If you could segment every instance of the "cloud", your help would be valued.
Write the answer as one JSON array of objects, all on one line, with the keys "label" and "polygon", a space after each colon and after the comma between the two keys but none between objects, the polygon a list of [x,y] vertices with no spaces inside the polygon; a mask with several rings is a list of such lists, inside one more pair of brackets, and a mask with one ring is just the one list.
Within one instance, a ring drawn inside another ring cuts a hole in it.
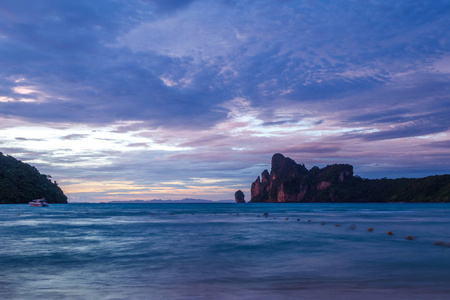
[{"label": "cloud", "polygon": [[[122,178],[134,186],[150,186],[154,183],[175,181],[200,188],[193,178],[227,179],[237,188],[268,164],[273,153],[280,152],[294,156],[309,165],[348,162],[360,165],[361,174],[372,175],[384,170],[423,173],[432,170],[442,172],[449,166],[437,163],[448,156],[445,146],[448,139],[450,106],[448,61],[450,56],[449,7],[446,1],[398,1],[394,3],[375,1],[216,1],[192,0],[68,1],[32,1],[1,1],[0,7],[0,142],[2,149],[30,161],[55,177],[115,182]],[[407,151],[408,160],[401,158]]]},{"label": "cloud", "polygon": [[181,9],[185,8],[193,2],[195,1],[193,0],[173,0],[169,1],[161,0],[147,0],[145,1],[153,5],[154,5],[155,9],[156,9],[156,13],[173,13]]},{"label": "cloud", "polygon": [[69,135],[68,135],[61,137],[61,139],[66,140],[80,140],[85,138],[89,136],[88,134],[71,134]]}]

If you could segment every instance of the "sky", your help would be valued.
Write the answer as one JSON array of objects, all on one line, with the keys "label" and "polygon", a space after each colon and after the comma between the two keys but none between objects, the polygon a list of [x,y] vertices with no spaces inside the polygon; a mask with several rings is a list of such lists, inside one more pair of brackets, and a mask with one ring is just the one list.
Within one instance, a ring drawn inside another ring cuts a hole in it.
[{"label": "sky", "polygon": [[380,0],[216,0],[95,0],[1,0],[0,5],[0,151],[36,167],[42,173],[51,175],[72,202],[195,198],[215,200],[233,199],[236,190],[241,189],[250,201],[250,185],[264,169],[269,169],[273,153],[282,153],[309,168],[337,163],[353,164],[355,174],[365,178],[422,177],[450,172],[450,1]]}]

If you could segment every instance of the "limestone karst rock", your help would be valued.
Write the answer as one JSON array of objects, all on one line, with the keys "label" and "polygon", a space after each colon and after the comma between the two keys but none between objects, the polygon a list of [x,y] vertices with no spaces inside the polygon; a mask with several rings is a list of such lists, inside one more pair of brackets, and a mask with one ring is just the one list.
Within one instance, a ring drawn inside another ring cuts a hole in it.
[{"label": "limestone karst rock", "polygon": [[362,202],[450,202],[450,175],[436,175],[423,178],[375,179],[363,179],[353,174],[353,166],[346,164],[337,164],[329,165],[323,168],[314,167],[309,170],[302,164],[298,164],[293,160],[278,153],[272,157],[270,174],[266,169],[251,185],[251,202]]},{"label": "limestone karst rock", "polygon": [[240,190],[238,190],[235,194],[235,199],[236,203],[245,203],[245,197],[244,193]]},{"label": "limestone karst rock", "polygon": [[319,191],[325,190],[333,184],[341,185],[344,181],[353,176],[353,167],[349,165],[334,165],[321,169],[315,167],[310,171],[302,164],[298,164],[293,160],[278,153],[272,156],[270,175],[265,169],[252,185],[251,190],[251,202],[310,202],[318,200],[332,200],[334,195],[330,194],[328,199],[322,199],[324,198]]}]

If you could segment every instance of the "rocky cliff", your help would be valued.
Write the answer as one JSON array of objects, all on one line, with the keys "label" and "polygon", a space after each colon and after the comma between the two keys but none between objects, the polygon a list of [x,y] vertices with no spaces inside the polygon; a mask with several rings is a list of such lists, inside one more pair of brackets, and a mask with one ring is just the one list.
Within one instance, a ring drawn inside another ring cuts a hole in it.
[{"label": "rocky cliff", "polygon": [[244,193],[240,190],[238,190],[235,194],[235,202],[238,203],[245,203],[245,197]]},{"label": "rocky cliff", "polygon": [[28,164],[22,162],[10,156],[4,155],[0,152],[0,204],[12,204],[27,203],[34,199],[45,197],[48,203],[67,203],[67,198],[56,182],[52,182],[49,175],[42,174],[34,167]]},{"label": "rocky cliff", "polygon": [[353,166],[346,164],[339,164],[329,165],[323,168],[313,167],[310,171],[302,164],[298,164],[293,160],[280,154],[275,154],[272,158],[270,174],[266,169],[251,185],[251,202],[397,202],[450,202],[450,175],[433,176],[417,179],[379,179],[375,180],[363,179],[353,175]]}]

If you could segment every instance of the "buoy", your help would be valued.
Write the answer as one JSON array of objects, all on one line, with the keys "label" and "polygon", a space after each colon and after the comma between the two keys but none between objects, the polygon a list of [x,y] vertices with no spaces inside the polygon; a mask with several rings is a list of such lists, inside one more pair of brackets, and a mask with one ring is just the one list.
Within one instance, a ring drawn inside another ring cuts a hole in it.
[{"label": "buoy", "polygon": [[367,228],[368,233],[369,232],[372,232],[374,230],[372,229],[374,228],[371,227]]},{"label": "buoy", "polygon": [[437,241],[433,243],[434,245],[439,246],[450,247],[450,243],[446,243],[442,241]]},{"label": "buoy", "polygon": [[351,226],[350,224],[350,229],[354,230],[355,228],[356,230],[356,225],[352,224]]},{"label": "buoy", "polygon": [[340,227],[340,224],[335,224],[335,227]]},{"label": "buoy", "polygon": [[267,216],[268,216],[270,215],[266,212],[262,215]]},{"label": "buoy", "polygon": [[297,221],[300,221],[300,219],[297,219]]},{"label": "buoy", "polygon": [[407,235],[406,238],[408,240],[414,240],[415,238],[413,236]]},{"label": "buoy", "polygon": [[288,218],[284,219],[286,220],[290,219]]},{"label": "buoy", "polygon": [[17,214],[20,215],[20,213]]},{"label": "buoy", "polygon": [[389,231],[387,231],[386,234],[391,236],[392,234],[393,236],[393,232]]},{"label": "buoy", "polygon": [[311,220],[308,220],[308,222],[311,222]]},{"label": "buoy", "polygon": [[322,220],[321,225],[325,225],[325,222],[323,221]]}]

